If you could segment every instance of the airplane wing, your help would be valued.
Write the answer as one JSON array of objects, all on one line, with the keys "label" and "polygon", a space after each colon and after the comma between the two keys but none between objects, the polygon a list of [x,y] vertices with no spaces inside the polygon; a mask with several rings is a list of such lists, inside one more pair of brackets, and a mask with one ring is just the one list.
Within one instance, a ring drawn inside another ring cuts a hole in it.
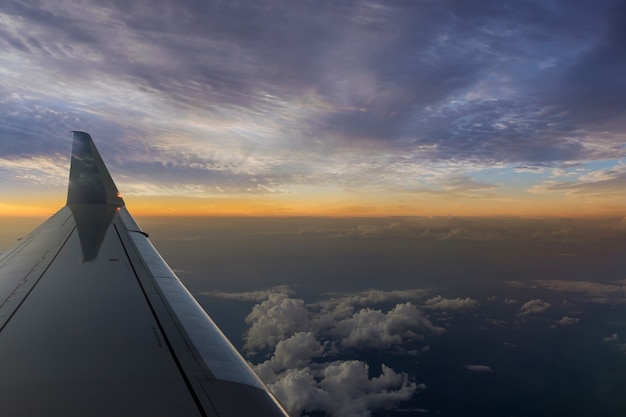
[{"label": "airplane wing", "polygon": [[89,134],[75,131],[66,206],[11,248],[0,253],[0,414],[4,416],[233,416],[287,416],[286,412],[168,266],[130,215]]}]

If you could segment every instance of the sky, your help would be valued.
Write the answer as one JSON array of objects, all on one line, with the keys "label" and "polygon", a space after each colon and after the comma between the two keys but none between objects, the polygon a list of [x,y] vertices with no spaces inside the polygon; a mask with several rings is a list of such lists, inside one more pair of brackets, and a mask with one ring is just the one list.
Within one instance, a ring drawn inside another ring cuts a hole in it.
[{"label": "sky", "polygon": [[623,216],[626,175],[626,55],[622,52],[626,29],[626,10],[622,1],[494,1],[415,0],[379,1],[145,1],[4,1],[0,3],[0,183],[3,193],[0,215],[49,215],[64,204],[72,129],[90,132],[134,215],[492,216]]}]

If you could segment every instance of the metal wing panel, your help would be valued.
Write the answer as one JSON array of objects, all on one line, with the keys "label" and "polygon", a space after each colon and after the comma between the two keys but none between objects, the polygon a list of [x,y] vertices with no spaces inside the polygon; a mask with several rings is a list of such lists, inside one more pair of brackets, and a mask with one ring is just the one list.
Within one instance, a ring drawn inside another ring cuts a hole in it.
[{"label": "metal wing panel", "polygon": [[74,228],[73,222],[68,222],[72,213],[68,208],[63,208],[48,220],[24,238],[11,248],[4,251],[0,257],[0,331],[32,288],[44,273],[67,239]]},{"label": "metal wing panel", "polygon": [[249,367],[241,356],[184,286],[145,236],[138,233],[131,233],[131,238],[135,247],[155,281],[159,290],[171,309],[172,315],[176,317],[180,327],[190,339],[190,343],[196,348],[198,354],[210,372],[212,378],[241,383],[265,390],[265,386]]},{"label": "metal wing panel", "polygon": [[3,415],[54,415],[62,416],[106,415],[129,416],[139,415],[206,415],[199,408],[171,353],[162,343],[164,336],[137,281],[113,223],[92,223],[88,226],[103,229],[97,257],[85,262],[81,254],[85,245],[77,227],[72,232],[36,284],[22,302],[0,333],[0,391],[2,395],[0,406]]},{"label": "metal wing panel", "polygon": [[128,240],[122,237],[139,279],[143,282],[149,299],[182,368],[199,397],[199,401],[208,405],[220,416],[287,416],[287,413],[217,326],[201,307],[152,245],[144,231],[138,232],[139,227],[123,206],[118,212],[120,221],[130,226],[127,228]]}]

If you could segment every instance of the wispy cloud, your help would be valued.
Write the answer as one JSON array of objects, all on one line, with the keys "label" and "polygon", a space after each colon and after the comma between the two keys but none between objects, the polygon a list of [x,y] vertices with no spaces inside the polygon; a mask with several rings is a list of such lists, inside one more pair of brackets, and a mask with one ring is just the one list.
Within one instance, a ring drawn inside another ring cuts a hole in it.
[{"label": "wispy cloud", "polygon": [[534,186],[531,191],[536,192],[547,192],[556,191],[572,195],[583,195],[603,197],[620,195],[626,185],[626,165],[620,160],[617,165],[609,168],[596,170],[578,176],[577,180],[564,181],[550,180]]},{"label": "wispy cloud", "polygon": [[[0,60],[0,150],[5,157],[52,157],[66,154],[68,130],[84,128],[105,142],[102,151],[122,177],[140,177],[133,191],[139,194],[157,184],[203,184],[202,195],[219,188],[228,192],[286,193],[302,184],[330,185],[351,190],[406,193],[435,193],[462,198],[507,197],[511,180],[487,180],[484,174],[489,169],[506,169],[512,176],[519,167],[565,167],[601,159],[614,160],[626,156],[623,113],[626,86],[620,81],[626,61],[622,58],[623,8],[610,0],[572,5],[566,1],[505,4],[487,0],[466,7],[462,2],[386,2],[342,0],[330,3],[271,1],[258,4],[186,0],[175,3],[135,1],[130,6],[117,2],[21,2],[10,0],[0,4],[2,56]],[[622,174],[607,172],[607,177],[571,183],[542,183],[547,174],[537,172],[539,188],[545,192],[593,193],[618,190]]]},{"label": "wispy cloud", "polygon": [[486,365],[479,365],[473,364],[475,365],[466,365],[465,368],[473,372],[491,372],[493,371],[491,367]]},{"label": "wispy cloud", "polygon": [[280,286],[267,290],[240,292],[227,292],[219,291],[201,292],[200,294],[202,295],[219,298],[243,301],[255,301],[259,302],[268,299],[271,294],[290,294],[294,292],[290,287],[285,285],[286,286]]},{"label": "wispy cloud", "polygon": [[545,289],[566,293],[577,294],[584,297],[582,301],[598,303],[626,303],[626,288],[621,282],[613,283],[603,283],[588,281],[543,280],[533,282],[533,284]]}]

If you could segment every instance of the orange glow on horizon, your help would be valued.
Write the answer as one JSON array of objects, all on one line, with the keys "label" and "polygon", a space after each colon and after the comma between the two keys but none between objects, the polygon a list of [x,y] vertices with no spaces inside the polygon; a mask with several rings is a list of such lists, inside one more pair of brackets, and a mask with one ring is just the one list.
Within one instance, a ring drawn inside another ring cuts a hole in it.
[{"label": "orange glow on horizon", "polygon": [[0,217],[40,217],[44,218],[52,215],[60,209],[64,205],[55,200],[46,200],[37,202],[31,201],[23,201],[19,203],[0,203]]},{"label": "orange glow on horizon", "polygon": [[[332,217],[447,216],[461,217],[465,216],[478,217],[501,216],[528,217],[567,217],[580,218],[625,216],[626,199],[587,199],[576,196],[532,196],[528,198],[501,197],[487,198],[452,198],[446,195],[430,198],[422,196],[418,198],[405,195],[360,195],[344,194],[306,196],[289,194],[222,197],[218,198],[127,196],[125,200],[130,212],[136,216],[168,216],[291,217],[307,216]],[[14,197],[11,202],[0,204],[0,217],[49,217],[65,204],[57,198],[43,198],[40,194],[37,198],[33,196],[17,201]]]},{"label": "orange glow on horizon", "polygon": [[612,201],[601,204],[590,202],[549,199],[543,200],[490,200],[466,199],[452,202],[448,200],[416,201],[399,200],[395,199],[374,201],[360,200],[315,199],[311,201],[303,200],[285,200],[278,198],[229,198],[223,199],[138,197],[125,200],[132,214],[142,216],[193,216],[296,217],[300,216],[345,217],[432,216],[485,217],[496,216],[535,217],[572,217],[576,218],[625,216],[624,201]]}]

